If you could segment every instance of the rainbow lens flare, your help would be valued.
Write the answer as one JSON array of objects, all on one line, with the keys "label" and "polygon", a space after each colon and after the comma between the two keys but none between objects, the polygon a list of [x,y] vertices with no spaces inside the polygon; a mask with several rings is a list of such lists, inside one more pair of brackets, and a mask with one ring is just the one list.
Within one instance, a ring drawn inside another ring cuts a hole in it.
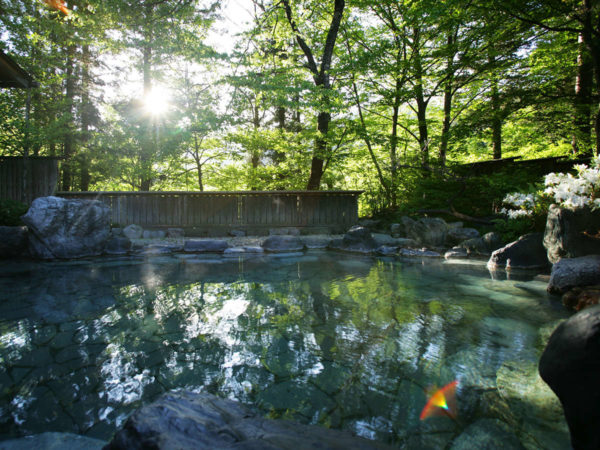
[{"label": "rainbow lens flare", "polygon": [[458,384],[458,380],[454,380],[443,387],[435,391],[429,398],[420,415],[420,420],[424,420],[430,417],[437,416],[448,416],[453,419],[456,419],[457,410],[456,403],[456,388]]}]

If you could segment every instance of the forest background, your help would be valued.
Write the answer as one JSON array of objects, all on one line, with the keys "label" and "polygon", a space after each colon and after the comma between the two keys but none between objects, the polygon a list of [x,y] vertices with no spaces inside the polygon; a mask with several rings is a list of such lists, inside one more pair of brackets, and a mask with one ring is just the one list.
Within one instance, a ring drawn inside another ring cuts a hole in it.
[{"label": "forest background", "polygon": [[[361,215],[443,208],[483,217],[495,213],[507,191],[534,189],[540,175],[514,169],[483,175],[459,170],[462,163],[510,157],[529,159],[553,156],[588,157],[600,149],[600,0],[322,0],[238,0],[233,2],[210,0],[68,0],[69,16],[48,7],[40,0],[0,0],[0,48],[31,73],[40,86],[30,90],[0,90],[0,156],[61,156],[59,190],[253,190],[362,189]],[[243,8],[249,23],[228,30],[235,9]]]}]

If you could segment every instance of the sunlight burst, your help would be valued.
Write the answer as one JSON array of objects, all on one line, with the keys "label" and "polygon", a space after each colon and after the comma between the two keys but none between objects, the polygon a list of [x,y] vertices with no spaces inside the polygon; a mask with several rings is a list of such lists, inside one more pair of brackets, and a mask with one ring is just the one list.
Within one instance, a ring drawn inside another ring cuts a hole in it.
[{"label": "sunlight burst", "polygon": [[158,85],[153,87],[148,94],[144,95],[144,108],[148,114],[155,116],[162,115],[168,111],[170,104],[169,106],[170,93],[168,89],[163,86]]}]

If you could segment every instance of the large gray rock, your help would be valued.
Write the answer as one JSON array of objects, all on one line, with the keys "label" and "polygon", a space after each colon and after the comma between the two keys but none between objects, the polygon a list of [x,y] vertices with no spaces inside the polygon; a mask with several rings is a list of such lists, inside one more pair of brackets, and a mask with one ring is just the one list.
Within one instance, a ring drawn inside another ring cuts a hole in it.
[{"label": "large gray rock", "polygon": [[52,196],[50,197],[41,197],[34,200],[29,210],[22,218],[29,230],[29,249],[32,256],[45,259],[61,258],[66,259],[100,255],[104,250],[106,243],[110,236],[110,222],[111,212],[108,206],[98,200],[69,200]]},{"label": "large gray rock", "polygon": [[553,205],[549,208],[544,236],[544,245],[547,250],[547,255],[550,262],[554,263],[563,258],[573,258],[593,254],[600,254],[600,239],[597,235],[600,230],[600,210],[593,211],[587,208],[582,208],[573,210],[566,208],[561,208],[556,205]]},{"label": "large gray rock", "polygon": [[144,229],[140,226],[135,224],[131,224],[131,225],[126,226],[122,231],[125,237],[129,238],[130,239],[141,239],[143,235]]},{"label": "large gray rock", "polygon": [[549,292],[555,294],[562,294],[575,287],[592,286],[600,283],[600,255],[591,255],[575,258],[568,258],[562,259],[553,265],[548,287]]},{"label": "large gray rock", "polygon": [[330,242],[329,248],[350,252],[363,253],[374,253],[380,245],[377,242],[372,236],[368,228],[360,226],[354,226],[344,235],[342,239],[336,239]]},{"label": "large gray rock", "polygon": [[378,449],[389,448],[384,445],[353,436],[348,433],[319,427],[299,424],[291,421],[278,421],[262,418],[241,404],[205,393],[178,392],[164,394],[155,402],[140,409],[129,418],[122,429],[116,433],[112,441],[106,446],[104,450],[133,450],[150,448],[159,450],[250,449],[260,450],[321,448],[326,449]]},{"label": "large gray rock", "polygon": [[540,359],[539,372],[542,378],[560,399],[571,435],[571,443],[574,449],[600,449],[600,434],[597,429],[600,422],[600,382],[600,304],[579,312],[558,326],[551,336]]},{"label": "large gray rock", "polygon": [[201,239],[187,239],[185,241],[183,251],[190,253],[221,253],[229,247],[227,241],[223,240]]},{"label": "large gray rock", "polygon": [[421,245],[435,247],[440,247],[444,245],[446,241],[448,231],[448,227],[445,221],[439,218],[422,218],[416,221],[408,217],[401,217],[401,223],[404,229],[405,236],[416,241]]},{"label": "large gray rock", "polygon": [[17,439],[6,440],[0,442],[0,450],[29,450],[33,449],[48,450],[101,450],[106,443],[96,439],[69,433],[47,432],[40,434]]},{"label": "large gray rock", "polygon": [[543,243],[543,235],[540,233],[531,233],[520,237],[517,241],[508,244],[504,247],[493,252],[488,262],[488,268],[493,269],[501,268],[512,269],[538,269],[547,267],[549,265]]},{"label": "large gray rock", "polygon": [[299,237],[295,236],[287,235],[274,235],[265,239],[262,244],[263,249],[267,252],[279,253],[296,252],[304,250],[305,245],[303,241]]},{"label": "large gray rock", "polygon": [[468,239],[458,244],[458,246],[466,250],[469,255],[476,255],[489,256],[493,252],[503,246],[501,236],[495,232],[490,232],[481,237]]},{"label": "large gray rock", "polygon": [[473,239],[481,237],[479,231],[473,228],[449,228],[447,232],[446,243],[450,245],[455,245],[470,239]]},{"label": "large gray rock", "polygon": [[27,245],[28,243],[27,228],[22,226],[0,226],[0,259],[24,256],[27,254]]}]

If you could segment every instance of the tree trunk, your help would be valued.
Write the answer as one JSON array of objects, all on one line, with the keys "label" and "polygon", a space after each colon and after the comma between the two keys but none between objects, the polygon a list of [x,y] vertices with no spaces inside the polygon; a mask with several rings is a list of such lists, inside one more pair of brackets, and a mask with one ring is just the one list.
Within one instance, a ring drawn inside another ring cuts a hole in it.
[{"label": "tree trunk", "polygon": [[64,161],[62,165],[62,191],[70,191],[72,187],[73,179],[72,165],[74,152],[75,152],[73,134],[73,111],[75,92],[75,80],[74,69],[75,63],[74,61],[76,48],[71,44],[67,50],[67,58],[65,75],[66,81],[65,97],[66,103],[66,109],[68,116],[63,139],[63,153]]},{"label": "tree trunk", "polygon": [[494,78],[492,82],[491,100],[492,110],[492,121],[491,125],[492,131],[492,143],[493,159],[502,159],[502,121],[500,107],[500,101],[497,80]]},{"label": "tree trunk", "polygon": [[417,113],[419,137],[420,153],[421,165],[427,175],[429,167],[429,148],[428,127],[426,113],[428,104],[424,97],[423,82],[423,71],[420,53],[420,28],[414,28],[413,33],[413,53],[415,74],[415,88],[414,93],[417,106]]},{"label": "tree trunk", "polygon": [[90,171],[89,151],[88,146],[91,138],[90,133],[90,129],[93,113],[93,106],[90,97],[91,80],[90,67],[90,46],[85,44],[82,48],[82,64],[81,109],[81,140],[83,149],[80,154],[80,191],[89,191],[89,187],[91,180]]},{"label": "tree trunk", "polygon": [[439,163],[441,168],[444,169],[446,165],[451,120],[452,104],[453,91],[454,73],[454,59],[456,52],[454,45],[455,43],[455,37],[454,30],[448,33],[447,42],[447,53],[448,51],[446,66],[446,79],[444,83],[443,112],[443,119],[440,143],[439,158]]},{"label": "tree trunk", "polygon": [[[141,167],[140,186],[140,191],[149,191],[152,184],[152,158],[154,151],[153,138],[153,125],[146,122],[142,129],[140,163]],[[144,41],[142,50],[143,56],[143,93],[145,97],[150,94],[152,87],[152,46],[153,36],[152,29],[153,11],[154,7],[152,3],[148,2],[145,6],[146,22],[144,33]]]},{"label": "tree trunk", "polygon": [[577,74],[576,81],[574,103],[574,120],[572,144],[573,153],[585,156],[591,156],[591,128],[590,119],[592,111],[593,62],[589,51],[589,47],[586,41],[590,41],[591,37],[589,32],[584,32],[579,34],[578,43]]}]

